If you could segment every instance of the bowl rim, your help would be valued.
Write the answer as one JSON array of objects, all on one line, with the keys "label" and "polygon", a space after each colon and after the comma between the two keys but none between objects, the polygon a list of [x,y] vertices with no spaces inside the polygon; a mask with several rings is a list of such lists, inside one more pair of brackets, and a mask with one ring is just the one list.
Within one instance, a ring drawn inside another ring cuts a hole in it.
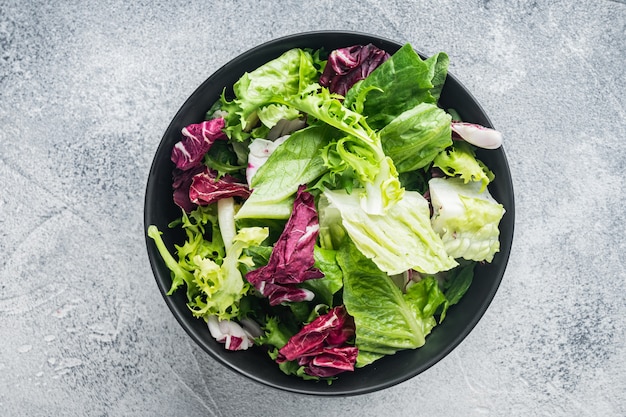
[{"label": "bowl rim", "polygon": [[[402,374],[395,378],[379,382],[373,382],[365,387],[353,389],[331,389],[317,390],[312,382],[311,388],[302,388],[298,383],[291,386],[273,383],[259,375],[247,371],[214,352],[203,342],[203,338],[191,327],[186,323],[173,298],[167,295],[168,290],[159,279],[157,261],[148,249],[148,255],[150,266],[162,296],[170,311],[181,326],[194,342],[218,362],[227,368],[253,381],[274,389],[299,394],[322,396],[349,396],[360,395],[382,390],[399,384],[417,376],[439,362],[461,344],[473,330],[483,316],[495,297],[505,273],[510,255],[515,223],[515,213],[514,192],[510,169],[503,146],[495,151],[500,153],[501,163],[508,174],[506,183],[501,186],[510,192],[510,205],[506,207],[506,214],[510,219],[510,230],[506,240],[505,251],[498,254],[503,265],[489,292],[485,294],[478,308],[478,313],[472,316],[462,331],[434,355],[418,367]],[[147,228],[151,223],[153,209],[149,200],[155,186],[152,181],[156,167],[156,156],[165,150],[167,133],[171,131],[179,117],[185,113],[200,91],[209,83],[229,68],[247,60],[258,52],[287,42],[292,43],[318,36],[347,36],[371,38],[396,47],[403,46],[400,42],[374,34],[356,31],[332,30],[318,30],[294,33],[263,42],[236,55],[210,74],[188,97],[176,112],[164,133],[154,154],[145,188],[144,205],[144,235],[147,249],[154,243],[147,235]],[[494,128],[492,123],[482,106],[474,96],[454,75],[448,72],[446,82],[455,83],[467,96],[480,114],[486,121],[485,126]],[[411,45],[423,59],[427,56]]]}]

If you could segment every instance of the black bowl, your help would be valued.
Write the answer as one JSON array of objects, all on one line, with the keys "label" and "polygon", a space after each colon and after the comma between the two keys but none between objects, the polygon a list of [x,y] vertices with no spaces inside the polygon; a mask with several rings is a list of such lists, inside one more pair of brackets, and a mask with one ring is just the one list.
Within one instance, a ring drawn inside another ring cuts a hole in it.
[{"label": "black bowl", "polygon": [[[495,172],[496,179],[490,186],[490,192],[507,210],[501,222],[501,248],[491,263],[477,266],[473,283],[459,304],[451,308],[445,321],[433,330],[424,346],[415,350],[402,351],[379,360],[354,372],[343,373],[330,385],[324,382],[307,381],[283,374],[265,352],[257,348],[236,352],[227,351],[211,337],[204,321],[193,317],[186,305],[185,291],[181,289],[171,296],[166,295],[171,283],[170,274],[151,239],[146,238],[149,259],[159,288],[168,306],[181,325],[196,343],[223,365],[253,380],[282,390],[300,393],[322,395],[355,395],[381,390],[409,379],[423,372],[446,356],[467,336],[481,318],[491,302],[503,277],[511,248],[514,224],[514,194],[508,165],[503,149],[479,150],[477,156]],[[180,140],[182,127],[203,120],[206,112],[222,93],[223,88],[232,86],[246,71],[250,71],[294,47],[331,50],[351,45],[371,43],[391,53],[399,49],[402,44],[372,35],[350,32],[322,31],[298,34],[274,40],[253,48],[232,60],[209,77],[186,101],[175,116],[165,133],[155,155],[148,178],[145,200],[144,227],[154,224],[162,231],[165,244],[173,251],[173,245],[183,243],[183,234],[166,227],[170,222],[180,216],[180,211],[172,200],[171,182],[173,165],[170,156],[173,145]],[[493,127],[486,114],[468,91],[452,75],[448,75],[440,100],[442,108],[455,108],[465,121]]]}]

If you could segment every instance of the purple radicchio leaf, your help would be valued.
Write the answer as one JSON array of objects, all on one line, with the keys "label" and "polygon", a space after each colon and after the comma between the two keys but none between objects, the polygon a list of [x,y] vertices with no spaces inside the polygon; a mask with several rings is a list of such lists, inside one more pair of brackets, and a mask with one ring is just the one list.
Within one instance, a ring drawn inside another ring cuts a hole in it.
[{"label": "purple radicchio leaf", "polygon": [[346,344],[347,340],[355,334],[354,320],[346,313],[344,306],[337,306],[324,315],[320,316],[305,326],[295,335],[290,338],[286,345],[279,350],[277,362],[296,361],[300,366],[304,366],[307,374],[320,377],[329,377],[345,371],[353,371],[358,353],[358,348]]},{"label": "purple radicchio leaf", "polygon": [[328,87],[331,92],[344,96],[351,87],[357,82],[365,78],[373,71],[390,57],[388,53],[378,48],[372,44],[364,45],[358,45],[342,48],[332,51],[328,58],[326,66],[321,76],[319,81],[322,86]]},{"label": "purple radicchio leaf", "polygon": [[218,179],[217,172],[205,166],[203,171],[193,176],[192,182],[189,189],[189,198],[192,203],[203,206],[211,204],[223,198],[236,197],[248,198],[251,192],[247,185],[241,182],[235,178],[229,175],[224,175]]},{"label": "purple radicchio leaf", "polygon": [[201,163],[204,156],[216,140],[223,140],[228,138],[222,130],[226,124],[224,118],[215,118],[201,123],[189,125],[182,129],[183,138],[177,143],[172,150],[171,159],[175,164],[177,169],[186,170],[196,167]]},{"label": "purple radicchio leaf", "polygon": [[207,324],[211,335],[216,341],[224,344],[227,350],[245,350],[254,345],[254,336],[238,323],[230,320],[220,320],[215,316],[209,316],[207,320]]},{"label": "purple radicchio leaf", "polygon": [[268,264],[250,272],[246,275],[246,279],[263,295],[269,298],[270,305],[275,305],[288,301],[298,301],[311,300],[314,295],[310,291],[298,288],[294,285],[310,279],[316,279],[324,276],[320,270],[314,267],[314,247],[319,231],[318,215],[315,207],[313,195],[305,191],[307,185],[301,185],[298,190],[291,215],[281,235],[273,248]]},{"label": "purple radicchio leaf", "polygon": [[353,371],[355,362],[358,355],[358,348],[355,346],[345,346],[343,347],[324,348],[323,352],[313,357],[305,366],[305,372],[311,376],[324,377],[331,377],[346,371]]},{"label": "purple radicchio leaf", "polygon": [[277,284],[269,281],[260,281],[257,288],[261,294],[268,298],[272,306],[287,302],[294,302],[311,301],[314,297],[314,293],[311,291],[303,288],[299,288],[294,285]]},{"label": "purple radicchio leaf", "polygon": [[199,165],[188,170],[184,171],[174,167],[173,174],[173,181],[172,185],[173,189],[173,197],[175,204],[180,207],[188,213],[194,210],[198,206],[190,200],[189,192],[194,176],[204,171],[206,167],[203,165]]}]

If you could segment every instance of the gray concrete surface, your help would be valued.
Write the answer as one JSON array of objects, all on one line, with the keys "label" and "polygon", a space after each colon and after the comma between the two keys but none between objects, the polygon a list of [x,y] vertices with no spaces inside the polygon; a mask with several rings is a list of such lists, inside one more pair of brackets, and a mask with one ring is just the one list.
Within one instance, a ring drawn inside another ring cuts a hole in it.
[{"label": "gray concrete surface", "polygon": [[[0,369],[0,415],[7,416],[319,416],[626,416],[625,190],[626,136],[626,7],[623,1],[419,1],[345,0],[340,2],[176,1],[130,2],[115,0],[49,2],[0,0]],[[517,217],[515,238],[509,266],[497,296],[481,322],[460,346],[436,366],[409,381],[378,393],[346,398],[320,398],[281,393],[249,381],[213,361],[191,341],[170,314],[157,289],[146,256],[142,222],[144,189],[152,156],[172,116],[196,87],[216,69],[249,47],[283,35],[318,29],[362,30],[412,44],[425,53],[449,52],[452,72],[474,93],[504,137],[516,189]]]}]

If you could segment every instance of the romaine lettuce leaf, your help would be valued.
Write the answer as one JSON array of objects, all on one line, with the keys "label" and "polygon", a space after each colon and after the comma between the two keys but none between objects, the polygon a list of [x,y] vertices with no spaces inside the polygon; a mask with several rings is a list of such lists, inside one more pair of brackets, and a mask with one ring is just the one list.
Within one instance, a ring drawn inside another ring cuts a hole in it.
[{"label": "romaine lettuce leaf", "polygon": [[429,76],[433,85],[433,87],[430,92],[434,99],[438,102],[444,84],[447,77],[449,62],[449,58],[447,54],[443,53],[438,53],[425,60],[425,62],[429,68]]},{"label": "romaine lettuce leaf", "polygon": [[260,168],[269,158],[278,147],[287,140],[289,136],[283,136],[274,140],[270,140],[258,138],[251,141],[249,145],[248,161],[246,169],[246,179],[249,187],[251,188],[252,180]]},{"label": "romaine lettuce leaf", "polygon": [[362,367],[385,355],[394,354],[397,350],[417,348],[424,345],[426,337],[436,324],[433,314],[447,301],[439,289],[435,278],[428,277],[410,286],[405,294],[395,285],[388,275],[378,269],[374,263],[363,255],[351,241],[347,240],[338,251],[337,260],[344,273],[344,284],[343,297],[345,306],[349,314],[354,318],[356,329],[356,345],[359,351],[356,366]]},{"label": "romaine lettuce leaf", "polygon": [[461,178],[434,178],[429,181],[430,195],[434,212],[431,220],[433,228],[441,237],[446,251],[455,258],[463,258],[469,260],[491,262],[495,253],[499,251],[500,246],[499,237],[499,223],[505,212],[505,208],[493,198],[487,189],[481,191],[481,183],[477,182],[464,183]]},{"label": "romaine lettuce leaf", "polygon": [[[426,61],[422,60],[409,44],[406,44],[375,70],[365,79],[356,83],[346,94],[345,105],[351,107],[361,99],[364,93],[368,94],[361,113],[366,116],[368,124],[375,129],[381,129],[406,110],[410,109],[423,102],[436,103],[447,72],[447,56],[443,53],[439,53]],[[436,87],[433,82],[437,83]]]},{"label": "romaine lettuce leaf", "polygon": [[449,115],[434,104],[428,103],[422,103],[402,113],[395,118],[379,132],[383,148],[386,154],[391,157],[398,172],[401,173],[415,170],[429,165],[437,155],[452,144],[450,123],[451,119]]},{"label": "romaine lettuce leaf", "polygon": [[256,218],[279,219],[287,219],[291,213],[294,196],[300,184],[306,184],[320,176],[327,170],[320,155],[320,149],[327,144],[332,135],[332,130],[327,126],[312,126],[293,133],[286,141],[279,146],[259,169],[251,180],[253,191],[251,195],[242,206],[236,215],[236,219]]},{"label": "romaine lettuce leaf", "polygon": [[326,190],[323,194],[333,206],[340,211],[343,226],[356,246],[366,257],[371,259],[381,270],[390,275],[398,274],[410,269],[431,274],[450,269],[457,265],[456,261],[446,253],[443,243],[432,227],[430,221],[430,209],[427,201],[418,192],[406,192],[403,198],[383,216],[367,214],[360,206],[357,189],[351,195],[342,190]]}]

